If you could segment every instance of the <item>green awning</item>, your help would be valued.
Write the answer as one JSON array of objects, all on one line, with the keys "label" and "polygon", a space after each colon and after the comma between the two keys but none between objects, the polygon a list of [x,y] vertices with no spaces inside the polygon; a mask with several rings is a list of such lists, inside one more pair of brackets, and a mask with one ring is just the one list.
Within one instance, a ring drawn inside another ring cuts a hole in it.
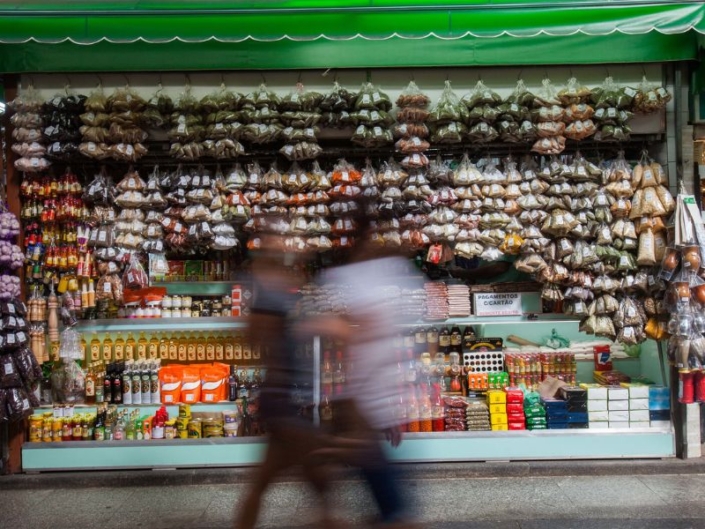
[{"label": "green awning", "polygon": [[289,69],[320,68],[571,64],[653,62],[696,59],[698,35],[705,32],[705,4],[693,1],[610,0],[446,0],[441,3],[428,0],[287,0],[234,1],[78,0],[68,3],[49,0],[24,2],[0,0],[0,72],[80,71],[131,71],[228,69]]}]

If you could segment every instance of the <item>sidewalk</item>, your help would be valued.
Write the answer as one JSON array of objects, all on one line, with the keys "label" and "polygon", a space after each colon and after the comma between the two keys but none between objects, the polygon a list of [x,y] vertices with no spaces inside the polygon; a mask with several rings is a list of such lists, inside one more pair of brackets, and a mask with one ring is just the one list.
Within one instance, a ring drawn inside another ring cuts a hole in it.
[{"label": "sidewalk", "polygon": [[[408,499],[427,528],[444,529],[589,529],[651,528],[698,529],[705,527],[705,503],[701,492],[705,489],[705,465],[700,461],[664,461],[504,463],[413,465],[406,469],[403,482]],[[0,518],[7,529],[129,528],[170,529],[222,529],[232,527],[235,506],[247,487],[248,471],[241,469],[206,469],[202,470],[65,474],[0,477]],[[287,475],[273,485],[266,496],[259,526],[269,528],[314,527],[315,498],[297,475]],[[374,514],[373,503],[362,482],[349,472],[340,472],[330,489],[339,519],[360,525]]]}]

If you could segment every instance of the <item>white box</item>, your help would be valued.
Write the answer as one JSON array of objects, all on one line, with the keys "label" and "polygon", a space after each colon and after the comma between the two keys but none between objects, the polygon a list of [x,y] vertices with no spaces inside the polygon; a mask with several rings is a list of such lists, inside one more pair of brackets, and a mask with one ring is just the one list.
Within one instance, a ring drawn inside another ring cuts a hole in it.
[{"label": "white box", "polygon": [[648,398],[644,399],[629,399],[629,410],[649,410],[649,399]]},{"label": "white box", "polygon": [[590,384],[587,388],[587,393],[588,401],[593,400],[607,400],[608,396],[608,389],[606,386],[594,387]]},{"label": "white box", "polygon": [[669,430],[671,426],[671,425],[670,421],[651,421],[650,423],[650,427],[652,428],[656,428],[665,430]]},{"label": "white box", "polygon": [[629,400],[609,400],[608,403],[608,411],[629,411]]},{"label": "white box", "polygon": [[645,385],[640,385],[637,384],[628,386],[629,394],[629,399],[649,399],[649,386]]},{"label": "white box", "polygon": [[589,429],[608,429],[610,423],[606,421],[598,421],[596,422],[590,422],[589,425]]},{"label": "white box", "polygon": [[649,410],[630,410],[629,415],[630,422],[650,422],[649,415]]},{"label": "white box", "polygon": [[610,422],[629,422],[629,411],[608,411],[608,417]]},{"label": "white box", "polygon": [[629,397],[629,392],[627,388],[617,387],[608,387],[608,396],[609,400],[627,400]]},{"label": "white box", "polygon": [[650,428],[650,422],[648,421],[630,421],[629,425],[631,429],[632,428]]},{"label": "white box", "polygon": [[608,407],[608,400],[588,400],[587,404],[587,408],[588,412],[592,412],[607,411]]},{"label": "white box", "polygon": [[605,410],[606,411],[600,411],[588,412],[588,418],[590,423],[594,422],[607,421],[609,420],[609,412]]},{"label": "white box", "polygon": [[629,427],[629,422],[627,421],[611,421],[607,424],[609,424],[608,428],[610,429],[614,429],[623,428],[628,429]]}]

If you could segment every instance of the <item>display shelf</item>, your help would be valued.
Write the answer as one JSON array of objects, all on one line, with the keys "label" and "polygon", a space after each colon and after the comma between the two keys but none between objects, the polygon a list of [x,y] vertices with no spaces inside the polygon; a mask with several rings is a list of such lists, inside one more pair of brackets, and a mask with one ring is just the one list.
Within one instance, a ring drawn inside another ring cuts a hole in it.
[{"label": "display shelf", "polygon": [[126,319],[107,319],[85,320],[79,321],[75,328],[78,332],[101,332],[132,331],[152,331],[175,330],[187,331],[202,330],[231,330],[244,329],[247,325],[245,318],[227,317],[205,317],[203,318],[174,318]]},{"label": "display shelf", "polygon": [[242,283],[237,281],[152,281],[151,287],[166,288],[168,295],[217,296],[231,295],[233,285]]},{"label": "display shelf", "polygon": [[496,324],[522,324],[542,322],[561,323],[580,323],[580,318],[572,318],[564,314],[542,313],[526,313],[519,316],[490,316],[484,317],[472,316],[456,318],[450,318],[443,320],[421,320],[411,323],[400,324],[406,327],[411,327],[423,325],[467,325]]},{"label": "display shelf", "polygon": [[[645,429],[516,431],[506,432],[456,432],[405,434],[403,442],[396,448],[387,447],[390,460],[401,463],[422,462],[539,460],[649,458],[675,457],[675,437],[672,429],[643,428]],[[266,448],[266,437],[245,437],[241,438],[220,438],[136,441],[77,441],[50,443],[24,443],[23,448],[23,468],[27,472],[117,469],[216,467],[250,466],[261,462]]]},{"label": "display shelf", "polygon": [[[167,407],[170,417],[177,417],[179,405],[184,403],[168,404],[158,403],[160,404],[121,404],[115,405],[119,409],[139,409],[153,414],[163,405]],[[198,403],[190,404],[191,412],[220,412],[234,409],[237,405],[237,401],[223,401],[215,403]],[[96,410],[96,405],[92,404],[78,404],[73,406],[76,414],[84,413],[92,410]],[[37,408],[39,410],[49,411],[53,409],[54,405],[43,405]]]}]

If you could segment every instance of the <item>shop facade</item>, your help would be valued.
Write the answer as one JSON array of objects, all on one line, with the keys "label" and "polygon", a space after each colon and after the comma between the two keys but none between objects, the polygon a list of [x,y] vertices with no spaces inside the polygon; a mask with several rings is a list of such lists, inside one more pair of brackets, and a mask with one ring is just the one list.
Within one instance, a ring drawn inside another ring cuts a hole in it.
[{"label": "shop facade", "polygon": [[[447,2],[442,8],[431,3],[392,1],[367,3],[352,1],[322,7],[315,2],[291,1],[270,8],[241,3],[211,3],[165,8],[146,2],[95,3],[48,12],[43,5],[6,6],[0,21],[0,65],[7,102],[27,95],[30,85],[45,100],[79,94],[95,99],[100,85],[106,100],[122,89],[154,109],[160,93],[175,103],[174,114],[185,94],[200,103],[214,93],[272,94],[290,104],[299,84],[306,91],[329,95],[336,84],[354,94],[367,88],[372,99],[382,89],[389,105],[361,109],[399,114],[393,107],[412,80],[428,98],[430,115],[451,89],[459,99],[477,89],[479,80],[506,103],[516,94],[519,79],[535,95],[546,89],[549,78],[558,94],[573,79],[592,90],[572,103],[599,107],[595,93],[612,79],[616,90],[644,87],[663,88],[671,100],[650,112],[635,112],[623,121],[590,119],[602,135],[567,141],[559,151],[531,152],[539,138],[520,135],[497,110],[494,118],[460,122],[466,134],[457,142],[443,139],[451,118],[434,123],[427,152],[398,152],[393,141],[376,141],[375,127],[394,129],[399,119],[370,123],[371,137],[350,141],[358,128],[332,119],[316,129],[317,161],[323,172],[334,176],[342,157],[363,174],[369,157],[376,175],[387,160],[423,155],[431,159],[419,167],[404,166],[409,174],[425,173],[436,156],[457,172],[466,152],[473,167],[488,168],[478,161],[532,158],[538,168],[558,159],[569,167],[583,157],[595,167],[622,158],[632,169],[646,159],[659,163],[669,180],[658,183],[676,198],[683,186],[692,193],[680,132],[687,122],[689,74],[697,57],[703,6],[695,3],[622,2],[608,10],[593,3]],[[654,420],[629,421],[630,403],[610,409],[608,392],[593,388],[596,411],[607,413],[600,428],[503,430],[413,432],[391,456],[401,462],[558,459],[657,458],[691,455],[686,414],[694,410],[678,403],[678,371],[667,355],[667,341],[648,338],[635,349],[612,346],[613,371],[660,388],[659,397],[669,394],[671,405]],[[160,311],[168,310],[172,318],[136,317],[125,308],[80,319],[76,327],[84,341],[84,365],[117,362],[114,343],[132,333],[136,358],[143,337],[145,360],[160,359],[168,366],[170,352],[160,353],[161,342],[185,349],[183,364],[193,361],[235,363],[253,385],[258,354],[242,343],[249,285],[237,269],[254,234],[242,228],[248,219],[229,220],[239,241],[234,249],[226,240],[202,254],[184,252],[175,261],[200,262],[169,277],[150,277],[150,287],[163,288]],[[6,192],[8,207],[23,221],[19,245],[27,254],[27,225],[41,218],[42,206],[33,214],[24,211],[35,200],[30,183],[50,174],[59,178],[70,166],[86,190],[103,165],[118,184],[132,166],[147,186],[156,165],[168,173],[202,167],[209,173],[259,162],[265,175],[274,160],[283,174],[302,174],[290,169],[294,161],[315,173],[310,155],[286,155],[284,139],[268,142],[257,136],[240,136],[225,154],[185,153],[191,121],[177,121],[172,124],[141,126],[146,153],[139,158],[126,148],[97,160],[89,144],[120,146],[121,141],[87,139],[85,130],[76,136],[76,153],[63,148],[68,140],[56,139],[57,150],[46,172],[18,170],[17,125],[6,122]],[[453,317],[421,311],[399,332],[401,345],[410,335],[473,327],[477,338],[503,338],[502,371],[519,376],[508,367],[515,357],[549,354],[544,348],[520,349],[508,339],[511,334],[544,347],[553,331],[569,341],[554,351],[566,355],[568,372],[554,371],[572,384],[594,383],[593,333],[584,333],[587,314],[564,311],[561,306],[576,306],[578,299],[551,299],[544,279],[539,286],[500,290],[472,288],[464,295],[470,306],[465,315]],[[260,459],[265,439],[255,436],[184,439],[55,440],[31,443],[29,424],[9,426],[9,471],[39,471],[251,465]],[[318,406],[325,391],[325,358],[335,346],[320,336],[303,350],[315,367],[310,389]],[[479,316],[477,294],[521,293],[521,305],[515,315]],[[419,249],[435,244],[456,248],[458,242],[473,244],[472,237],[459,241],[445,228],[423,232]],[[139,416],[152,417],[164,402],[171,419],[179,414],[179,402],[160,400],[157,404],[117,404],[117,411],[139,409]],[[238,410],[233,402],[215,397],[215,403],[193,401],[193,413],[220,414]],[[219,122],[233,130],[236,116],[207,121],[207,111],[200,140],[218,142]],[[563,240],[596,244],[594,235],[577,236],[552,227],[545,238],[554,245]],[[23,265],[23,298],[29,302],[43,280]],[[609,272],[621,279],[659,266],[636,265],[637,248],[625,248],[634,255],[635,266]],[[626,401],[649,401],[648,388],[626,386]],[[248,186],[235,184],[222,195],[237,207]],[[55,277],[73,276],[79,281],[100,280],[101,273],[81,275],[70,266]],[[261,120],[264,105],[254,104],[256,114],[240,120],[272,126],[274,120]],[[484,400],[488,386],[468,387],[465,380],[463,392]],[[628,412],[620,427],[609,427],[609,411]],[[500,211],[480,205],[457,214],[490,215]],[[118,201],[118,211],[139,209],[149,215],[149,206]],[[75,405],[72,414],[92,415],[96,404]],[[203,304],[198,316],[183,320],[194,299]],[[297,187],[275,187],[256,192],[283,191],[290,200]],[[51,338],[38,359],[52,361]],[[621,302],[636,295],[642,305],[648,294],[614,295]],[[548,213],[550,178],[535,195],[546,195]],[[232,342],[241,344],[240,357],[225,349]],[[420,349],[414,351],[419,373],[424,370]],[[475,359],[470,351],[460,351],[466,366]],[[33,415],[53,413],[55,406],[47,404]],[[89,362],[94,338],[101,352]],[[180,320],[174,319],[174,299],[180,303]],[[612,182],[594,178],[598,191]],[[484,247],[501,247],[503,239],[484,243]],[[114,356],[101,355],[107,340]],[[431,184],[434,194],[449,185]],[[334,230],[339,217],[327,213]],[[525,117],[533,125],[551,122]],[[395,186],[379,184],[381,194]],[[141,299],[142,317],[149,305]],[[645,327],[649,315],[635,325]],[[168,195],[166,187],[151,190]],[[488,125],[497,136],[486,136]]]}]

